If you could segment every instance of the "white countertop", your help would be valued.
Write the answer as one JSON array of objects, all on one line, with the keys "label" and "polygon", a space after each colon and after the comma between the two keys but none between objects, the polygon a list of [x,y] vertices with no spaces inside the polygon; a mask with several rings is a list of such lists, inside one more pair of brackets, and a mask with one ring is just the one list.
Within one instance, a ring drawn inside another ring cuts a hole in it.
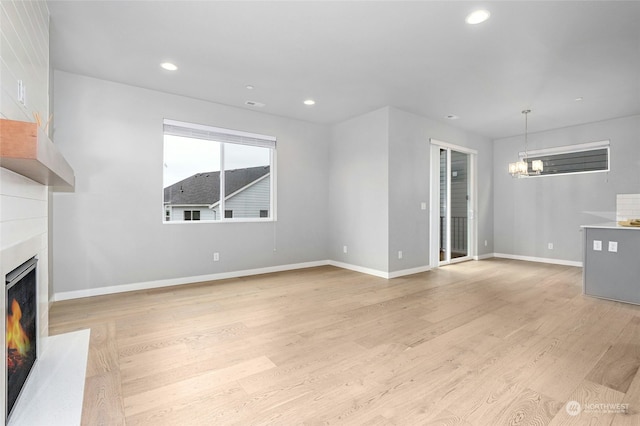
[{"label": "white countertop", "polygon": [[589,225],[582,225],[581,228],[589,228],[610,229],[616,229],[627,230],[640,231],[640,227],[623,226],[618,224],[617,222],[606,222],[608,223],[604,223]]}]

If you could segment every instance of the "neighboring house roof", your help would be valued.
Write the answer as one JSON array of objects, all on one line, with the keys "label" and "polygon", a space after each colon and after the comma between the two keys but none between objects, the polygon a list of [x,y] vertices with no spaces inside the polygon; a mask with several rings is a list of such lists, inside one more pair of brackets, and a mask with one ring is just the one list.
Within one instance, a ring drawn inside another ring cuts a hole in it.
[{"label": "neighboring house roof", "polygon": [[[211,205],[219,202],[220,194],[220,171],[210,172],[198,173],[174,184],[164,188],[164,200],[165,204],[204,204]],[[225,193],[227,196],[243,188],[266,175],[270,170],[269,165],[249,168],[229,170],[225,171]]]}]

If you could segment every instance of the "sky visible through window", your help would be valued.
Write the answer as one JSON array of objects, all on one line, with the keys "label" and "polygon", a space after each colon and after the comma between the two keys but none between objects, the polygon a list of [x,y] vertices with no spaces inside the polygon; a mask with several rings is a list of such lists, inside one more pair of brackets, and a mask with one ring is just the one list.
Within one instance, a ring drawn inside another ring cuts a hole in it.
[{"label": "sky visible through window", "polygon": [[[164,135],[164,142],[163,187],[167,187],[197,173],[216,171],[220,171],[220,143],[213,141],[168,135]],[[266,148],[228,143],[225,146],[225,170],[229,170],[252,167],[270,165],[270,150]]]}]

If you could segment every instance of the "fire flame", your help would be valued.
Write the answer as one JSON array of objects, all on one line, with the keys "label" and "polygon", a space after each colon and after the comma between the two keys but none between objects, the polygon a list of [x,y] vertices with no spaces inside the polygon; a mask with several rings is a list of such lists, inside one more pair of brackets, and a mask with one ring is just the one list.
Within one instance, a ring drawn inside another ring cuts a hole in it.
[{"label": "fire flame", "polygon": [[7,315],[6,326],[6,341],[8,349],[14,349],[18,351],[20,355],[25,356],[30,349],[30,341],[21,324],[19,323],[22,316],[22,312],[19,304],[14,298],[11,305],[11,314]]}]

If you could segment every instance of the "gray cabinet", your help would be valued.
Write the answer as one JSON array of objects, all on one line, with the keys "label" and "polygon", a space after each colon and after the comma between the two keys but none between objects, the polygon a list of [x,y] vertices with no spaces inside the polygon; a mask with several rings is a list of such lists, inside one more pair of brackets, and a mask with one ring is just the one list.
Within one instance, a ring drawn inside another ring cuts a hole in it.
[{"label": "gray cabinet", "polygon": [[635,304],[640,304],[640,228],[627,228],[611,224],[612,225],[583,226],[583,292],[587,295]]}]

